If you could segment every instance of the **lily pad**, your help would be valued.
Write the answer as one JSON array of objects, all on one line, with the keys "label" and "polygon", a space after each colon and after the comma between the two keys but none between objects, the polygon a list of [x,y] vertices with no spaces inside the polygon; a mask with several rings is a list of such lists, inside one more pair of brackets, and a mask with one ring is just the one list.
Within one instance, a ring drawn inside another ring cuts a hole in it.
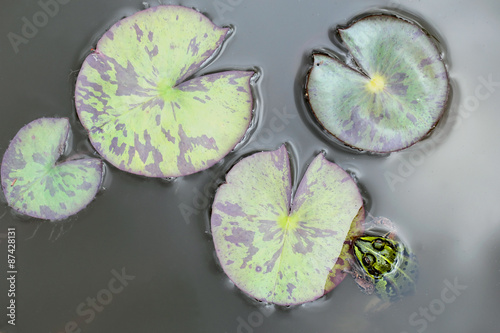
[{"label": "lily pad", "polygon": [[290,166],[287,149],[283,146],[275,151],[257,153],[241,160],[227,173],[226,182],[217,191],[213,204],[211,224],[216,251],[222,267],[231,280],[242,290],[256,299],[281,305],[301,304],[320,297],[340,283],[345,275],[336,269],[346,263],[337,259],[345,252],[345,242],[352,225],[357,227],[364,214],[359,214],[363,204],[358,188],[352,178],[343,170],[320,154],[312,161],[297,189],[293,203]]},{"label": "lily pad", "polygon": [[60,220],[76,213],[86,207],[94,198],[101,184],[103,169],[103,165],[101,160],[93,158],[74,159],[63,162],[58,161],[64,151],[70,131],[70,125],[67,118],[40,118],[24,126],[14,137],[4,155],[1,167],[1,179],[2,187],[8,203],[15,210],[23,214],[42,219],[53,220]]},{"label": "lily pad", "polygon": [[360,68],[352,68],[333,57],[323,54],[314,54],[314,64],[308,75],[307,92],[310,105],[315,115],[324,128],[345,144],[362,150],[383,153],[404,149],[419,141],[435,126],[442,115],[447,101],[449,87],[447,70],[437,47],[426,33],[417,25],[396,17],[385,15],[375,15],[359,20],[346,29],[339,29],[340,36],[357,64]]},{"label": "lily pad", "polygon": [[88,130],[91,142],[97,151],[112,164],[121,170],[151,177],[173,177],[191,174],[210,167],[227,155],[244,136],[251,122],[253,103],[251,82],[254,71],[228,71],[191,78],[221,47],[230,29],[217,27],[207,18],[195,10],[179,6],[158,6],[137,13],[116,23],[104,35],[98,43],[95,52],[89,55],[83,64],[76,83],[75,99],[78,115],[84,127]]}]

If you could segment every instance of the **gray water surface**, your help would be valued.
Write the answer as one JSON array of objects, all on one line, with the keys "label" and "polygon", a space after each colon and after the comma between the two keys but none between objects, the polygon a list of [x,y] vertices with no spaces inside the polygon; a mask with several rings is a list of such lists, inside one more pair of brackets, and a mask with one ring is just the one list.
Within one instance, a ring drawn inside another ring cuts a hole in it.
[{"label": "gray water surface", "polygon": [[[496,1],[343,1],[257,0],[193,0],[173,2],[200,10],[217,24],[236,28],[219,57],[199,74],[229,69],[258,69],[256,123],[251,137],[210,170],[171,181],[139,177],[108,167],[105,187],[87,209],[63,222],[49,223],[16,215],[3,200],[0,204],[0,235],[12,226],[17,229],[17,326],[7,325],[6,241],[0,238],[0,332],[308,332],[496,332],[500,307],[500,246],[500,195],[499,176],[500,70],[497,63],[500,52],[500,3]],[[324,298],[292,309],[264,306],[250,299],[231,284],[217,263],[209,230],[209,208],[215,188],[227,171],[240,158],[256,151],[276,149],[285,141],[295,156],[295,179],[300,179],[308,164],[319,151],[326,151],[327,157],[354,173],[364,189],[371,214],[393,219],[418,256],[421,270],[416,293],[378,313],[366,314],[363,308],[374,297],[362,294],[350,277]],[[312,50],[342,51],[332,43],[332,30],[360,14],[385,8],[398,11],[418,19],[440,39],[449,68],[453,93],[448,112],[430,138],[402,152],[384,156],[354,153],[336,144],[313,120],[303,99],[304,76],[311,63]],[[0,12],[0,156],[20,128],[38,117],[70,117],[74,134],[73,152],[94,153],[76,116],[72,97],[75,79],[82,62],[104,32],[119,19],[144,8],[141,1],[107,0],[68,1],[15,52],[7,36],[11,32],[22,35],[23,17],[30,21],[42,9],[36,0],[3,0]],[[92,297],[107,304],[92,306]],[[273,132],[271,123],[283,125]],[[115,276],[127,275],[121,283]],[[459,289],[448,287],[458,283]]]}]

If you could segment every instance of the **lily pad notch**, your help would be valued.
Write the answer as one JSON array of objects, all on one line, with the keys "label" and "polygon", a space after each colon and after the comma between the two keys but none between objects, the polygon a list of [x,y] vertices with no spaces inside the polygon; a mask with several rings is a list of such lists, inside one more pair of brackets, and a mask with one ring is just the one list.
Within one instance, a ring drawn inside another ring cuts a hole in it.
[{"label": "lily pad notch", "polygon": [[194,10],[180,6],[162,6],[145,9],[114,24],[98,42],[95,53],[89,55],[84,61],[76,83],[75,100],[78,115],[83,125],[87,129],[92,144],[99,153],[115,167],[131,173],[152,177],[174,177],[188,175],[209,168],[227,155],[243,138],[251,123],[254,100],[251,83],[254,71],[227,71],[194,77],[220,48],[230,29],[218,27],[202,14]]},{"label": "lily pad notch", "polygon": [[330,133],[346,145],[359,150],[377,153],[387,153],[404,149],[421,140],[434,128],[442,116],[448,101],[449,89],[449,81],[447,69],[437,46],[427,33],[417,24],[401,18],[385,14],[367,16],[338,31],[343,43],[354,60],[356,65],[351,67],[335,57],[321,53],[313,53],[313,64],[307,76],[306,95],[313,113],[321,125]]},{"label": "lily pad notch", "polygon": [[211,226],[216,252],[222,267],[227,275],[241,290],[260,301],[282,305],[300,304],[319,298],[339,284],[345,276],[342,270],[348,267],[348,261],[353,257],[348,252],[350,236],[361,228],[364,217],[363,202],[357,186],[349,174],[320,154],[312,161],[299,184],[293,201],[290,165],[288,153],[284,145],[275,151],[257,153],[243,159],[228,172],[225,183],[217,190],[212,208]]},{"label": "lily pad notch", "polygon": [[100,187],[103,176],[103,163],[100,159],[92,158],[73,157],[64,161],[58,161],[64,152],[67,141],[70,134],[70,125],[67,118],[40,118],[24,126],[19,131],[11,142],[4,155],[1,167],[1,183],[8,205],[20,213],[37,218],[49,220],[61,220],[75,214],[87,206],[95,197]]}]

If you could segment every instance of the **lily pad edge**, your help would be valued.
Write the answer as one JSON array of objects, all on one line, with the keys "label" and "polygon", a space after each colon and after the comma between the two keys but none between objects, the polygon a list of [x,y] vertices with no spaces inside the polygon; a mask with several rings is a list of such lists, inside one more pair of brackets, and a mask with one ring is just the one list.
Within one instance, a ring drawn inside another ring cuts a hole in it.
[{"label": "lily pad edge", "polygon": [[[237,289],[239,293],[263,306],[272,306],[285,309],[293,308],[314,302],[326,296],[342,282],[348,275],[342,267],[347,259],[352,259],[352,242],[353,238],[361,234],[364,230],[364,225],[366,217],[366,213],[365,200],[358,185],[358,180],[350,172],[334,162],[326,159],[326,149],[315,150],[315,154],[305,163],[303,172],[301,174],[296,168],[296,153],[291,145],[287,141],[275,149],[260,150],[249,152],[235,160],[219,179],[215,193],[211,201],[208,219],[208,228],[207,233],[211,236],[214,247],[214,262],[219,269],[223,272],[225,276]],[[358,212],[354,217],[340,253],[335,265],[331,269],[330,273],[325,284],[324,292],[313,299],[302,303],[292,304],[284,304],[274,303],[265,299],[260,299],[255,297],[232,279],[220,261],[219,252],[216,243],[213,239],[212,222],[212,207],[217,198],[218,193],[222,186],[227,184],[226,177],[229,172],[242,160],[260,153],[268,153],[280,150],[284,147],[288,156],[286,163],[290,171],[290,178],[291,188],[289,209],[292,209],[297,189],[311,164],[316,158],[320,158],[329,164],[331,164],[340,169],[349,177],[358,188],[361,201],[361,206]],[[348,262],[346,267],[350,267],[350,262]]]},{"label": "lily pad edge", "polygon": [[[2,189],[1,194],[1,201],[5,203],[11,210],[13,214],[18,215],[24,218],[32,218],[45,221],[54,222],[61,222],[85,210],[96,198],[99,192],[102,189],[106,172],[106,163],[101,159],[97,157],[92,157],[87,155],[74,153],[72,147],[73,134],[69,117],[40,117],[27,123],[21,127],[10,141],[9,144],[3,154],[0,166],[0,185]],[[9,185],[3,180],[7,178],[7,171],[4,167],[3,161],[7,157],[7,152],[11,153],[11,147],[14,143],[14,140],[21,131],[29,126],[33,123],[41,120],[62,120],[66,121],[66,127],[64,135],[64,142],[61,146],[58,157],[52,167],[54,168],[67,162],[82,160],[86,159],[99,161],[99,169],[100,177],[99,182],[96,187],[91,200],[89,201],[73,214],[63,216],[53,219],[48,218],[25,213],[11,206],[6,194],[6,190],[5,186]]]},{"label": "lily pad edge", "polygon": [[[450,95],[452,95],[452,90],[447,62],[445,61],[447,52],[443,51],[440,40],[432,34],[428,30],[435,30],[430,27],[425,27],[416,20],[411,18],[406,15],[389,11],[379,11],[361,14],[354,17],[349,20],[347,25],[338,25],[334,28],[335,36],[334,45],[341,49],[342,52],[326,49],[319,48],[312,51],[311,57],[313,61],[312,64],[307,72],[304,87],[304,94],[306,101],[306,107],[310,110],[314,117],[313,121],[330,140],[333,138],[335,143],[348,151],[361,154],[366,153],[377,156],[388,156],[394,152],[399,152],[408,148],[430,137],[450,107]],[[368,150],[356,147],[340,139],[322,125],[310,103],[308,91],[311,72],[315,65],[314,56],[325,56],[330,58],[350,71],[368,78],[366,72],[361,68],[352,54],[351,49],[343,42],[340,31],[345,30],[362,20],[373,17],[378,17],[380,16],[388,16],[393,18],[400,19],[420,29],[430,40],[436,49],[436,51],[444,65],[446,76],[447,85],[446,96],[440,113],[436,120],[428,131],[424,135],[405,147],[390,151],[385,152]],[[351,60],[355,66],[348,65],[342,58]]]},{"label": "lily pad edge", "polygon": [[194,7],[170,4],[161,4],[141,9],[128,16],[122,18],[118,20],[105,29],[102,34],[96,37],[95,48],[92,48],[91,52],[83,56],[79,71],[75,78],[75,84],[72,98],[76,101],[79,82],[78,78],[84,67],[88,66],[86,59],[95,54],[99,54],[99,45],[105,35],[119,23],[121,24],[126,21],[147,10],[158,8],[178,8],[191,10],[207,18],[216,27],[225,30],[224,38],[219,46],[199,67],[194,73],[184,78],[175,85],[178,86],[191,80],[214,74],[239,73],[254,73],[249,78],[246,86],[251,95],[250,112],[249,118],[240,138],[227,152],[221,159],[206,164],[204,168],[195,171],[191,173],[167,176],[163,175],[150,176],[128,170],[124,170],[107,159],[103,153],[97,149],[96,143],[90,134],[90,130],[84,126],[77,108],[76,107],[77,118],[84,129],[93,148],[102,160],[109,162],[109,165],[123,172],[130,173],[140,177],[166,179],[170,180],[198,173],[209,169],[215,165],[222,162],[228,155],[247,143],[253,132],[257,129],[261,111],[260,102],[261,93],[259,93],[258,82],[263,74],[262,68],[258,66],[252,66],[247,68],[243,68],[236,66],[229,68],[222,68],[204,71],[223,54],[229,40],[233,37],[236,30],[235,26],[231,24],[218,26],[214,21],[212,17]]}]

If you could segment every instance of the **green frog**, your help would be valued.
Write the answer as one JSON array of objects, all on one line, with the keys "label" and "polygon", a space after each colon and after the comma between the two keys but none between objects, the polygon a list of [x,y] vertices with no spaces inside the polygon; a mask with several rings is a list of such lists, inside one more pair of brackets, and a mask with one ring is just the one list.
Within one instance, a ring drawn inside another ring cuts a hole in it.
[{"label": "green frog", "polygon": [[[362,291],[368,294],[375,293],[384,304],[380,309],[389,305],[393,302],[414,291],[415,289],[415,283],[418,276],[418,263],[415,256],[409,247],[395,236],[395,229],[391,221],[385,218],[375,218],[372,222],[372,228],[368,229],[365,235],[357,237],[353,240],[353,249],[355,260],[351,265],[351,274]],[[382,227],[390,230],[382,234],[374,234],[372,229]],[[375,305],[376,304],[372,304],[372,309]]]}]

